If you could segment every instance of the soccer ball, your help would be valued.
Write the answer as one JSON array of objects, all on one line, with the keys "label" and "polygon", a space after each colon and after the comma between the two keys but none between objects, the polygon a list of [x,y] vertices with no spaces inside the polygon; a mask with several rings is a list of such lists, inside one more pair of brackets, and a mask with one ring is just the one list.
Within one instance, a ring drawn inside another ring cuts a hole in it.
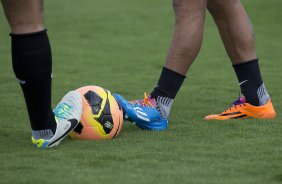
[{"label": "soccer ball", "polygon": [[112,95],[111,92],[98,86],[85,86],[76,90],[82,95],[82,101],[83,106],[81,120],[77,127],[70,133],[70,137],[76,139],[81,139],[86,140],[88,139],[95,140],[112,139],[118,135],[122,127],[123,121],[123,114],[122,110],[115,99]]}]

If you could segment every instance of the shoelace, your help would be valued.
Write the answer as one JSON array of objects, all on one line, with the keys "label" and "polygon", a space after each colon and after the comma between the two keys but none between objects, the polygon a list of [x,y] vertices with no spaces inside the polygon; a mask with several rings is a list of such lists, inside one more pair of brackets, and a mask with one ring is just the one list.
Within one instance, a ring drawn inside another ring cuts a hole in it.
[{"label": "shoelace", "polygon": [[142,105],[143,107],[147,106],[145,107],[150,107],[154,109],[155,107],[155,103],[156,105],[155,99],[152,99],[145,91],[144,95],[144,99],[142,99],[131,101],[130,102],[132,105],[137,104],[138,106]]},{"label": "shoelace", "polygon": [[233,107],[236,108],[238,107],[235,107],[239,105],[241,108],[242,105],[246,106],[245,103],[245,101],[241,99],[240,95],[239,98],[235,101],[233,102],[232,106],[229,106],[231,107],[223,112],[225,112],[229,110],[230,112]]}]

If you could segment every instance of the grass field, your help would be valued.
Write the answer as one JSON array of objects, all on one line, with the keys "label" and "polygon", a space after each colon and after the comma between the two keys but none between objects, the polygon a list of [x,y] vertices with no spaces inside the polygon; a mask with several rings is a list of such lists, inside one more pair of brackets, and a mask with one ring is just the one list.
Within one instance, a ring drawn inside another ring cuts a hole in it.
[{"label": "grass field", "polygon": [[[1,8],[0,13],[0,122],[0,183],[66,183],[70,184],[77,183],[136,183],[197,183],[235,184],[250,183],[273,184],[282,182],[282,115],[281,71],[282,27],[281,20],[282,0],[268,0],[266,1],[243,1],[253,23],[257,40],[257,51],[264,81],[273,100],[278,115],[275,120],[252,120],[220,122],[207,122],[202,119],[208,114],[222,111],[236,99],[238,94],[237,80],[211,17],[207,13],[204,42],[200,55],[188,74],[185,82],[175,101],[172,111],[168,130],[163,132],[142,131],[125,120],[120,136],[111,141],[75,141],[67,139],[57,148],[45,150],[39,150],[32,147],[30,137],[31,135],[28,118],[21,91],[12,71],[10,49],[9,29]],[[144,0],[140,1],[124,0],[85,0],[81,1],[69,0],[67,1],[46,1],[46,25],[52,45],[54,78],[53,83],[53,105],[55,105],[67,91],[86,85],[99,85],[121,94],[130,99],[141,98],[144,91],[150,92],[157,81],[169,45],[174,18],[170,0]]]}]

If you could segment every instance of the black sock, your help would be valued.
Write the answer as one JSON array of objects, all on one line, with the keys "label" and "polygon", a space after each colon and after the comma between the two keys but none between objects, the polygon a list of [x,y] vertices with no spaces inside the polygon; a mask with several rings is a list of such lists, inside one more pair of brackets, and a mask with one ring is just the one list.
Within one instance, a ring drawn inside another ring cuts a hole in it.
[{"label": "black sock", "polygon": [[163,67],[159,80],[157,85],[154,89],[152,93],[150,94],[152,98],[158,99],[157,98],[158,96],[167,97],[171,99],[174,99],[180,88],[185,78],[186,77],[178,73],[167,68]]},{"label": "black sock", "polygon": [[44,130],[51,129],[54,134],[56,129],[56,125],[54,117],[51,106],[51,83],[52,65],[51,50],[49,40],[47,34],[45,30],[39,32],[26,34],[10,34],[12,41],[12,60],[14,72],[21,86],[24,96],[28,112],[32,130],[36,131],[39,130]]},{"label": "black sock", "polygon": [[167,119],[169,116],[171,108],[172,105],[177,93],[182,85],[183,82],[185,78],[186,77],[178,73],[167,68],[163,67],[158,83],[154,89],[153,92],[151,92],[150,96],[156,100],[157,104],[157,109],[162,117]]},{"label": "black sock", "polygon": [[258,60],[259,59],[255,59],[250,61],[241,63],[239,64],[233,65],[233,67],[236,73],[238,79],[242,94],[245,96],[247,102],[255,106],[264,105],[269,98],[269,96],[263,83],[259,67]]}]

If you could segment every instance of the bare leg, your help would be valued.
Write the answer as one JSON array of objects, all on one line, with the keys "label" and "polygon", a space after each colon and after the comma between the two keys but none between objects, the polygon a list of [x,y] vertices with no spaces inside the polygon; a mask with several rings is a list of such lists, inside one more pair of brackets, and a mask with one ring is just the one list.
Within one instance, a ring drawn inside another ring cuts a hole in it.
[{"label": "bare leg", "polygon": [[247,14],[244,8],[239,0],[208,0],[207,8],[213,17],[215,22],[217,25],[223,42],[226,50],[231,60],[232,64],[238,64],[245,61],[249,61],[257,58],[255,50],[255,40],[253,30]]},{"label": "bare leg", "polygon": [[[244,8],[239,0],[208,0],[208,4],[207,7],[218,27],[223,43],[233,65],[234,70],[238,79],[240,88],[244,98],[242,97],[235,102],[233,106],[221,114],[208,116],[204,119],[208,120],[213,119],[223,120],[227,119],[252,117],[257,118],[272,118],[276,116],[271,101],[269,100],[269,96],[262,79],[255,49],[255,40],[253,30],[247,14]],[[246,105],[241,106],[242,102]],[[256,107],[261,106],[260,109]],[[240,104],[239,108],[236,107]],[[251,107],[247,107],[248,104]]]},{"label": "bare leg", "polygon": [[189,68],[197,56],[199,52],[202,42],[205,16],[206,6],[207,0],[173,0],[173,6],[175,13],[175,18],[176,18],[175,22],[174,33],[171,44],[165,65],[166,69],[167,68],[183,75],[187,75],[186,74]]},{"label": "bare leg", "polygon": [[[173,0],[173,6],[175,14],[175,23],[174,32],[170,47],[165,64],[163,68],[157,84],[152,92],[151,92],[149,97],[145,95],[144,101],[137,100],[138,103],[130,104],[122,97],[119,95],[114,95],[124,109],[126,116],[130,121],[134,121],[136,125],[143,129],[156,130],[164,130],[167,126],[169,114],[174,100],[185,78],[187,72],[197,56],[199,52],[202,42],[205,16],[207,0]],[[141,109],[144,107],[139,106],[140,102],[146,104],[150,104],[150,108]],[[138,110],[142,110],[141,114]],[[147,115],[146,112],[150,112]]]},{"label": "bare leg", "polygon": [[[212,115],[205,118],[207,120],[216,119],[220,120],[251,117],[258,118],[271,118],[275,117],[275,112],[261,78],[255,51],[255,40],[253,35],[252,28],[245,11],[239,0],[173,0],[176,19],[173,38],[165,66],[162,71],[159,80],[150,97],[145,96],[145,99],[141,102],[130,104],[122,97],[116,94],[116,98],[124,109],[126,116],[130,121],[134,121],[136,125],[143,129],[156,130],[163,130],[166,128],[171,106],[177,93],[181,86],[186,74],[197,55],[200,49],[203,37],[203,31],[206,5],[211,13],[218,27],[227,52],[232,62],[240,84],[241,84],[241,90],[246,99],[239,98],[231,108],[221,114]],[[143,104],[154,108],[144,108],[138,104]],[[252,106],[262,106],[258,108]]]},{"label": "bare leg", "polygon": [[36,32],[41,31],[44,29],[44,19],[43,4],[43,0],[1,0],[7,20],[8,20],[11,30],[12,33],[16,34],[20,34]]},{"label": "bare leg", "polygon": [[[172,104],[185,78],[187,72],[197,56],[199,52],[202,42],[206,8],[207,0],[173,0],[173,6],[175,13],[175,22],[174,33],[169,51],[168,53],[166,62],[161,74],[158,82],[156,86],[150,95],[151,98],[156,99],[157,103],[157,108],[163,118],[168,118]],[[164,128],[165,126],[160,127]]]},{"label": "bare leg", "polygon": [[51,106],[51,83],[52,63],[50,43],[44,25],[43,0],[1,0],[7,20],[8,20],[11,30],[12,61],[14,72],[21,86],[24,95],[32,130],[33,137],[36,139],[42,138],[46,139],[50,139],[57,128]]}]

